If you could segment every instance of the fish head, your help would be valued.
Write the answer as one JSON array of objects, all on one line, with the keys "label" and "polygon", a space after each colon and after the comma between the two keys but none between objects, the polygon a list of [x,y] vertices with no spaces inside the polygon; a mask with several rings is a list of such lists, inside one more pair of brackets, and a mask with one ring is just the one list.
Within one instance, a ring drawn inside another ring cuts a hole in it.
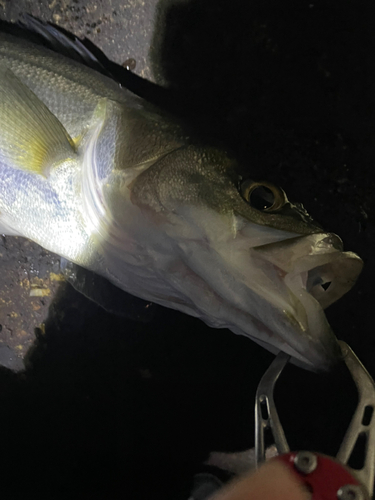
[{"label": "fish head", "polygon": [[130,184],[131,202],[152,222],[147,233],[150,246],[154,237],[160,239],[152,248],[160,248],[154,261],[159,262],[166,287],[155,290],[155,301],[198,317],[212,327],[229,329],[237,334],[245,335],[272,352],[283,351],[291,355],[294,363],[313,371],[328,370],[340,357],[340,349],[323,310],[343,295],[353,286],[362,268],[362,260],[352,252],[344,252],[339,236],[325,232],[307,213],[301,205],[291,203],[282,189],[266,181],[255,181],[238,176],[236,163],[218,150],[202,150],[191,146],[171,152],[140,175]]}]

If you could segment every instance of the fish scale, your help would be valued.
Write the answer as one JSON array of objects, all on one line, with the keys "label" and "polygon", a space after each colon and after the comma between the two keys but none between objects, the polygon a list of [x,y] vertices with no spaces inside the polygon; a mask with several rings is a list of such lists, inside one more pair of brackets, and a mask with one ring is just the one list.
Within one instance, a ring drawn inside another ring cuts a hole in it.
[{"label": "fish scale", "polygon": [[323,311],[324,307],[340,297],[352,287],[362,267],[362,259],[350,252],[344,252],[338,238],[325,232],[308,215],[301,205],[290,202],[282,189],[265,180],[251,180],[251,165],[245,178],[241,173],[246,169],[224,151],[197,143],[184,133],[183,124],[92,69],[43,48],[7,35],[0,35],[0,158],[0,228],[6,233],[24,236],[72,262],[97,273],[130,294],[198,317],[212,327],[231,329],[234,333],[246,336],[273,352],[283,351],[292,356],[293,362],[311,370],[328,370],[340,357],[340,350]]}]

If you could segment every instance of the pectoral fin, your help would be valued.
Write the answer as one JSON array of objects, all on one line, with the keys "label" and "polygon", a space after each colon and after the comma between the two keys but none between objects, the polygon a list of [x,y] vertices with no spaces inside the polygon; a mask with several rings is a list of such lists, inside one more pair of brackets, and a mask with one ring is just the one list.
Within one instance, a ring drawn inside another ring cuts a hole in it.
[{"label": "pectoral fin", "polygon": [[0,69],[0,160],[7,165],[23,170],[31,171],[42,175],[47,176],[52,164],[60,160],[71,158],[75,155],[74,143],[63,126],[40,99],[7,68],[3,66]]},{"label": "pectoral fin", "polygon": [[145,323],[152,321],[156,311],[157,306],[154,304],[134,296],[120,289],[104,278],[61,257],[61,270],[66,280],[78,291],[110,313],[134,321]]}]

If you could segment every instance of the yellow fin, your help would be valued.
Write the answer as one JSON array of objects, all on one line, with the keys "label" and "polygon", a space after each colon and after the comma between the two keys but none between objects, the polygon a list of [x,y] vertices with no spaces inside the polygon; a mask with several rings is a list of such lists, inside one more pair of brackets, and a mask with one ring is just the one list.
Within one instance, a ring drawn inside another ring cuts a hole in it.
[{"label": "yellow fin", "polygon": [[0,65],[0,160],[9,166],[20,169],[37,173],[46,176],[55,162],[75,156],[75,148],[74,143],[61,123],[50,111],[43,102],[6,67]]}]

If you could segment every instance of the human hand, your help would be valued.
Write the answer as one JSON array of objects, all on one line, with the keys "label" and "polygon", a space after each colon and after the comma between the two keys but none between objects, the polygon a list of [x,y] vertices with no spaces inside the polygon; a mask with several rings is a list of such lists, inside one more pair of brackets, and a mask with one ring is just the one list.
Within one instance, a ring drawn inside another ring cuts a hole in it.
[{"label": "human hand", "polygon": [[271,461],[262,466],[259,470],[229,483],[217,493],[210,498],[210,500],[311,500],[311,494],[304,488],[302,484],[283,463],[276,461]]}]

